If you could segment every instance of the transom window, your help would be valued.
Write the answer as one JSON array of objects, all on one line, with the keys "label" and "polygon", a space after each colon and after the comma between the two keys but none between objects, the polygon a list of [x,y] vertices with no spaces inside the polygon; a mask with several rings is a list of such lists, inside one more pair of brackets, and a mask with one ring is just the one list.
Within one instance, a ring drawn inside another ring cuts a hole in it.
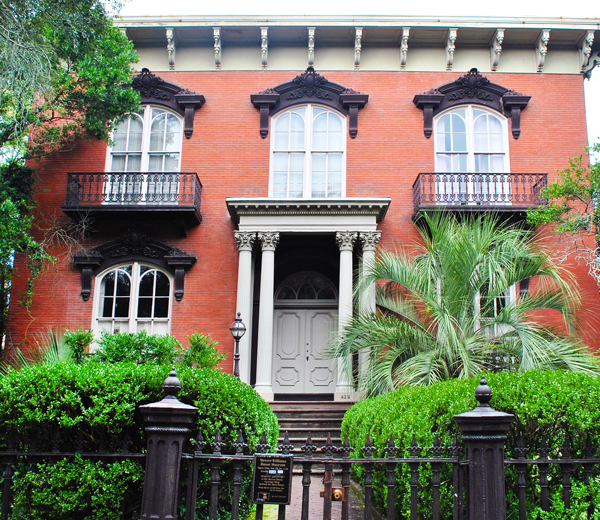
[{"label": "transom window", "polygon": [[508,136],[506,120],[479,107],[469,105],[447,112],[438,118],[435,126],[436,172],[472,173],[505,173],[509,171],[508,154]]},{"label": "transom window", "polygon": [[342,197],[345,193],[345,128],[346,120],[332,111],[316,105],[309,104],[295,108],[278,116],[274,121],[272,136],[271,180],[271,196],[279,198],[319,198]]},{"label": "transom window", "polygon": [[109,151],[107,170],[113,172],[180,172],[180,161],[182,141],[181,122],[179,117],[161,108],[146,105],[140,112],[132,114],[115,128],[113,135],[113,146]]},{"label": "transom window", "polygon": [[152,266],[136,262],[113,268],[97,278],[95,309],[96,315],[94,327],[98,332],[106,331],[110,333],[147,331],[151,334],[167,334],[170,329],[170,316],[172,293],[170,276],[164,272]]},{"label": "transom window", "polygon": [[278,302],[288,302],[300,300],[337,300],[337,291],[331,282],[324,276],[319,273],[308,271],[296,273],[283,280],[276,293],[275,300]]}]

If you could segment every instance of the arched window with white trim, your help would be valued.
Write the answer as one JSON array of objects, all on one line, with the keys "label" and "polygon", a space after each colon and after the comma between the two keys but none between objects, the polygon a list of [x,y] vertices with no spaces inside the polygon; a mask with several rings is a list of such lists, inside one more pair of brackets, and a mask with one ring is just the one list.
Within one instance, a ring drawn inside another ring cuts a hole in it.
[{"label": "arched window with white trim", "polygon": [[170,332],[170,320],[172,301],[172,284],[170,275],[158,268],[144,263],[134,262],[112,268],[96,278],[94,330],[99,333],[105,331],[110,333],[125,332],[137,332],[144,329],[151,334],[165,334]]},{"label": "arched window with white trim", "polygon": [[477,105],[464,105],[442,113],[435,119],[435,163],[436,173],[447,174],[437,185],[438,197],[446,203],[464,204],[493,203],[503,204],[510,201],[510,165],[508,149],[508,126],[506,118],[499,114],[485,109]]},{"label": "arched window with white trim", "polygon": [[277,198],[332,198],[345,196],[345,130],[346,122],[345,118],[331,110],[318,105],[310,104],[296,107],[277,116],[273,122],[270,195]]}]

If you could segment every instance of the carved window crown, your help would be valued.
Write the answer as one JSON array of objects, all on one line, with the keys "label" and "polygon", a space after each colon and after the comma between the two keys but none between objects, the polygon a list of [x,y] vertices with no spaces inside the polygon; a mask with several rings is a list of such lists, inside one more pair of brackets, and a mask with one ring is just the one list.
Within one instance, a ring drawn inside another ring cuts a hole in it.
[{"label": "carved window crown", "polygon": [[511,119],[512,125],[512,134],[515,139],[519,138],[521,132],[520,127],[520,118],[521,112],[527,105],[531,97],[519,93],[492,82],[473,68],[466,74],[440,87],[431,89],[423,94],[417,94],[413,100],[414,104],[424,112],[424,133],[427,138],[431,137],[433,128],[433,117],[439,113],[449,108],[465,104],[479,104],[505,115]]},{"label": "carved window crown", "polygon": [[189,139],[193,133],[194,115],[195,111],[201,108],[205,102],[204,96],[190,91],[172,83],[167,82],[158,76],[150,72],[148,68],[143,68],[140,74],[134,77],[129,87],[141,93],[141,104],[162,105],[175,111],[184,117],[184,135]]},{"label": "carved window crown", "polygon": [[260,110],[260,134],[262,138],[266,138],[268,134],[268,118],[285,109],[297,104],[316,103],[325,105],[350,117],[349,132],[351,137],[355,138],[358,132],[358,110],[364,107],[368,101],[368,95],[360,93],[332,82],[316,72],[313,67],[308,67],[305,72],[297,76],[292,80],[272,88],[268,88],[257,94],[251,95],[251,101],[255,107]]}]

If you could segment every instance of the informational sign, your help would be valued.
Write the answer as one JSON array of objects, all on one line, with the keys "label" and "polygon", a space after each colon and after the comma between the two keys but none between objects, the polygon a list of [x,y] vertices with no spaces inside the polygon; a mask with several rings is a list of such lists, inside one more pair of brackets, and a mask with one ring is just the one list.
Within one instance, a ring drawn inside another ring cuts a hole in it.
[{"label": "informational sign", "polygon": [[291,496],[293,457],[292,455],[256,455],[254,459],[253,486],[252,498],[254,503],[271,504],[290,504]]}]

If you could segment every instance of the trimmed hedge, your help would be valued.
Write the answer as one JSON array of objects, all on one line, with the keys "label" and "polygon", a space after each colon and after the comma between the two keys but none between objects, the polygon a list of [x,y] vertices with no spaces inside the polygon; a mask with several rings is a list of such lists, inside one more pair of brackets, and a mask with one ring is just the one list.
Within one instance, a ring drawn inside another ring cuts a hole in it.
[{"label": "trimmed hedge", "polygon": [[[106,442],[109,453],[120,450],[123,439],[130,438],[130,451],[144,451],[146,445],[139,405],[157,401],[163,398],[162,384],[171,366],[87,362],[83,364],[63,363],[55,365],[36,365],[18,370],[9,370],[0,380],[0,449],[5,449],[12,430],[24,450],[36,442],[38,450],[51,449],[57,426],[64,440],[61,449],[69,448],[82,430],[88,449],[96,449],[101,438]],[[17,472],[14,488],[24,492],[17,493],[12,518],[56,519],[61,518],[112,518],[103,504],[90,513],[89,507],[96,499],[93,493],[120,493],[113,485],[123,479],[121,496],[114,496],[110,503],[120,503],[115,518],[137,518],[143,480],[141,467],[135,463],[136,470],[128,463],[93,463],[74,460],[55,465],[51,470],[39,464],[36,473]],[[265,430],[269,444],[275,446],[278,433],[277,419],[267,404],[252,388],[233,377],[217,370],[178,367],[178,375],[182,383],[179,400],[199,408],[196,427],[202,430],[205,440],[212,441],[218,428],[222,431],[223,441],[229,444],[235,441],[240,429],[252,451]],[[45,500],[43,496],[54,493],[58,503],[68,503],[86,478],[96,483],[85,492],[79,491],[76,501],[86,508],[72,510],[62,517],[57,505]],[[209,496],[210,474],[206,465],[199,475],[198,519],[207,517],[203,509]],[[249,484],[251,468],[247,467],[244,477],[243,510],[249,507]],[[223,486],[220,507],[225,513],[230,507],[230,490]],[[225,464],[222,475],[223,483],[231,480],[232,469]],[[100,466],[106,467],[106,471],[100,471]]]},{"label": "trimmed hedge", "polygon": [[[515,456],[512,450],[517,444],[519,435],[523,435],[524,444],[533,449],[530,456],[536,456],[543,436],[556,451],[568,436],[576,454],[580,453],[588,434],[595,446],[600,447],[600,379],[567,371],[530,371],[525,373],[490,373],[485,375],[493,393],[491,406],[497,410],[512,413],[516,416],[507,439],[507,457]],[[395,391],[357,403],[345,415],[342,426],[342,434],[347,433],[356,458],[362,456],[360,451],[368,433],[374,445],[383,448],[392,433],[397,445],[407,447],[415,434],[420,447],[432,447],[435,434],[439,434],[442,445],[450,445],[458,430],[453,415],[471,410],[478,404],[473,396],[480,379],[450,380],[426,387],[403,387]],[[405,515],[409,509],[409,469],[403,465],[397,469],[398,482],[396,508]],[[421,468],[419,505],[420,515],[431,509],[430,469]],[[375,477],[374,491],[379,505],[385,504],[386,495],[384,471],[378,471]],[[451,516],[451,480],[448,475],[442,477],[442,493],[446,498],[443,505],[443,514]],[[539,504],[538,485],[535,478],[528,477],[528,512]],[[509,504],[516,502],[516,477],[512,470],[507,470],[507,488]],[[551,492],[561,483],[557,473],[551,481]],[[582,481],[583,475],[576,471],[573,475],[573,481]],[[377,456],[386,456],[380,448]],[[551,467],[552,471],[559,471],[556,467]],[[424,451],[421,456],[430,456]]]}]

